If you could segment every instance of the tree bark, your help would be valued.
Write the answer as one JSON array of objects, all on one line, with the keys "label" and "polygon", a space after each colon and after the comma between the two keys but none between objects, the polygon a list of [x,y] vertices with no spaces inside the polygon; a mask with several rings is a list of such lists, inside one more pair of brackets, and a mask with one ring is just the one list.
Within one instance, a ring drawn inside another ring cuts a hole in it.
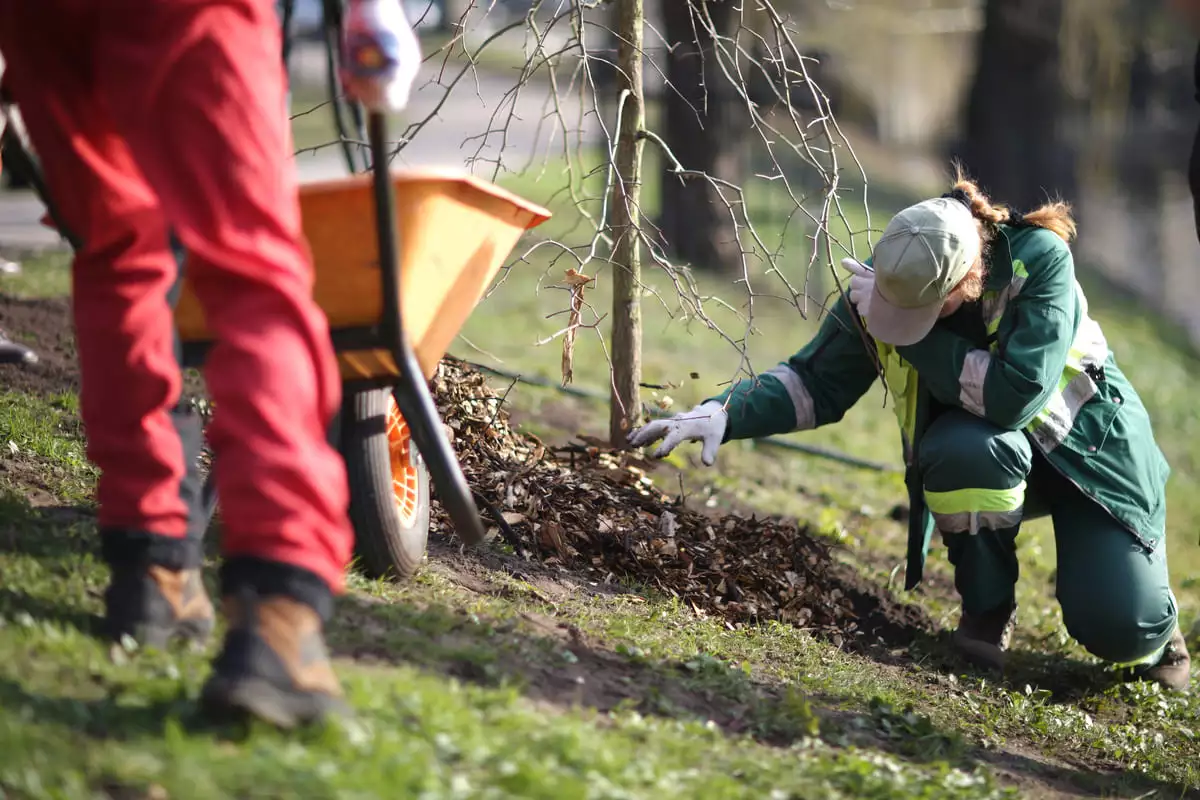
[{"label": "tree bark", "polygon": [[1064,129],[1067,102],[1060,73],[1062,57],[1059,36],[1063,18],[1063,0],[986,0],[984,27],[977,48],[976,70],[966,106],[964,136],[955,153],[994,201],[1026,209],[1038,206],[1052,195],[1070,200],[1076,191],[1075,160]]},{"label": "tree bark", "polygon": [[[683,167],[739,186],[743,176],[743,102],[718,64],[715,41],[707,29],[706,13],[718,35],[730,35],[738,22],[739,5],[731,0],[662,0],[663,28],[668,47],[664,93],[664,141]],[[728,273],[741,271],[741,251],[737,239],[737,222],[717,186],[700,176],[682,179],[671,172],[673,164],[664,157],[659,225],[668,252],[675,258],[694,266]]]},{"label": "tree bark", "polygon": [[643,0],[618,0],[618,91],[621,113],[616,154],[616,178],[613,189],[611,233],[614,242],[611,350],[612,376],[610,407],[610,438],[612,447],[625,448],[627,435],[640,421],[641,345],[641,256],[640,251],[641,221],[640,202],[644,120],[643,63],[643,30],[645,21]]}]

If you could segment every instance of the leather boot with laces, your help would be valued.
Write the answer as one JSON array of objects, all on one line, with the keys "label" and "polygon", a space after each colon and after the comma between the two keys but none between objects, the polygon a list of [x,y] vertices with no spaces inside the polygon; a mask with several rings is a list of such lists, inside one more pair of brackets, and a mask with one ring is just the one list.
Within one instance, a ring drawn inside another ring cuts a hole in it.
[{"label": "leather boot with laces", "polygon": [[961,615],[959,624],[952,637],[955,646],[972,662],[988,669],[1003,670],[1006,659],[1006,652],[1010,645],[1016,622],[1016,602],[1010,602],[991,611],[976,615],[969,614],[964,610]]}]

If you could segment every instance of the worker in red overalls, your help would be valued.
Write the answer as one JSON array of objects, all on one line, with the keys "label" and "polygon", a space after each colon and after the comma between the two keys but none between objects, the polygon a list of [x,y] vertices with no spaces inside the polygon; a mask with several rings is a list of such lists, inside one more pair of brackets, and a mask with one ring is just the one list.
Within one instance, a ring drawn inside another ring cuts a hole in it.
[{"label": "worker in red overalls", "polygon": [[[175,231],[191,255],[189,278],[216,338],[204,372],[217,411],[208,431],[223,511],[221,590],[229,630],[202,695],[209,710],[246,712],[286,727],[346,709],[322,634],[353,547],[344,464],[325,436],[342,391],[326,319],[312,298],[313,269],[301,229],[278,21],[273,0],[0,0],[0,45],[12,89],[66,224],[83,240],[73,263],[73,312],[81,369],[81,406],[89,458],[102,470],[96,490],[103,557],[112,569],[105,613],[108,634],[160,645],[175,638],[202,642],[213,630],[214,612],[201,580],[199,539],[187,536],[189,511],[179,492],[186,461],[168,413],[180,397],[181,377],[173,349],[173,318],[165,296],[178,269],[168,245],[168,229]],[[369,72],[347,72],[347,88],[377,102],[406,98],[421,55],[397,0],[349,0],[350,52]]]}]

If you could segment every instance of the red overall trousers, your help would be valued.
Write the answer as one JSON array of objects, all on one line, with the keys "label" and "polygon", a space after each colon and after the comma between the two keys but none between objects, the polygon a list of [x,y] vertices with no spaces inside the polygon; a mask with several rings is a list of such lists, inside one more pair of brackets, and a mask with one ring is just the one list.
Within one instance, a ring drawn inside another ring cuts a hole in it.
[{"label": "red overall trousers", "polygon": [[181,377],[173,349],[173,319],[165,296],[178,269],[167,244],[172,227],[192,256],[189,275],[217,341],[206,359],[205,378],[217,411],[206,434],[217,458],[217,486],[223,510],[222,554],[266,559],[310,570],[339,592],[352,545],[344,464],[326,440],[326,430],[340,401],[341,387],[326,320],[312,299],[312,262],[301,232],[278,17],[270,0],[0,0],[0,47],[10,85],[65,221],[84,241],[73,265],[74,319],[82,377],[81,406],[89,457],[102,472],[97,489],[100,527],[184,537],[188,521],[179,483],[186,470],[180,441],[167,413],[181,393]]}]

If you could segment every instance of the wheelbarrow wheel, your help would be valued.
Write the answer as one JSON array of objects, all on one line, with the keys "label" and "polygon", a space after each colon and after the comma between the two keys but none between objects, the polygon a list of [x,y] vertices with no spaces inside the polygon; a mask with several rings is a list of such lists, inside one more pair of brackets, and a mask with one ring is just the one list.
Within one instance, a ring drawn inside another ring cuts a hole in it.
[{"label": "wheelbarrow wheel", "polygon": [[363,572],[372,578],[410,578],[420,569],[426,549],[430,520],[430,476],[410,436],[407,424],[401,415],[390,389],[372,389],[347,393],[343,403],[341,448],[348,474],[350,498],[349,513],[355,532],[355,550]]}]

